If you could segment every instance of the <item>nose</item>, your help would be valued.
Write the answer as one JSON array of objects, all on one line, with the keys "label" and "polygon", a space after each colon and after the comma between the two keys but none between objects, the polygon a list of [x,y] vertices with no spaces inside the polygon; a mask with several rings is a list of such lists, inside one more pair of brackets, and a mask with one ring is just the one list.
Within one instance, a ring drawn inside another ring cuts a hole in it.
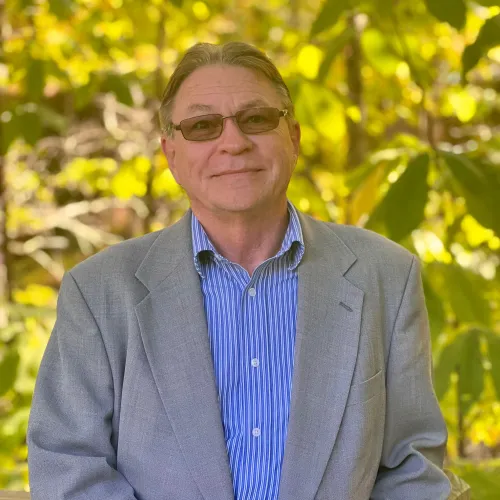
[{"label": "nose", "polygon": [[228,117],[224,119],[223,130],[219,139],[220,149],[232,155],[236,155],[248,150],[252,147],[252,143],[246,134],[243,133],[239,128],[234,117]]}]

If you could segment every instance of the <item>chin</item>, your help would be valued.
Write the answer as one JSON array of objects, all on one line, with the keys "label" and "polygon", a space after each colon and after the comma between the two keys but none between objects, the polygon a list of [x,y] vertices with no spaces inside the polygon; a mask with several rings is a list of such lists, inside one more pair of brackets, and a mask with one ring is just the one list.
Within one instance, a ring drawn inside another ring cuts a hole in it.
[{"label": "chin", "polygon": [[220,200],[214,200],[213,206],[215,206],[218,210],[226,212],[245,212],[254,210],[262,206],[263,199],[257,198],[252,198],[243,196],[241,197],[237,197],[230,199]]}]

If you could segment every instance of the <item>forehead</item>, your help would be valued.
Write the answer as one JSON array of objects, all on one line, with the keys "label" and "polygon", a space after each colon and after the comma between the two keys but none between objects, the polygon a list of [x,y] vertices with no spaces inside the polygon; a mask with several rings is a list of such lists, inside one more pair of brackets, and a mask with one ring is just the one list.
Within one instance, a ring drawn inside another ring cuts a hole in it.
[{"label": "forehead", "polygon": [[181,85],[176,96],[173,112],[173,116],[180,115],[195,111],[218,112],[227,112],[229,108],[234,111],[249,104],[253,106],[281,106],[281,100],[277,91],[266,77],[253,70],[244,67],[221,65],[210,65],[195,70]]}]

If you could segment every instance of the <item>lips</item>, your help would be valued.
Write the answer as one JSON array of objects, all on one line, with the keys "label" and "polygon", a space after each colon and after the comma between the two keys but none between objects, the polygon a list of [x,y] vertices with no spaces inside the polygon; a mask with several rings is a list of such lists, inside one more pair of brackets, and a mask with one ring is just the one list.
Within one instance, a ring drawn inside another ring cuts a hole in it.
[{"label": "lips", "polygon": [[231,170],[214,175],[214,177],[217,177],[229,175],[233,175],[247,173],[255,173],[260,171],[263,169],[243,169],[241,170]]}]

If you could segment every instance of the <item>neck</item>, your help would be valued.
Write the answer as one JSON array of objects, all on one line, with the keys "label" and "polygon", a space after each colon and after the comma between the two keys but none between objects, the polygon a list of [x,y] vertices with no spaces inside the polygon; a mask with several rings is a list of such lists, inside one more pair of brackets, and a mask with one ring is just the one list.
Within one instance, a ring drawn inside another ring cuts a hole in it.
[{"label": "neck", "polygon": [[256,268],[264,261],[272,257],[279,251],[288,226],[289,218],[286,198],[280,206],[259,214],[242,212],[223,215],[215,215],[211,213],[201,212],[192,207],[193,212],[199,220],[208,236],[218,252],[227,259],[242,266],[251,276]]}]

